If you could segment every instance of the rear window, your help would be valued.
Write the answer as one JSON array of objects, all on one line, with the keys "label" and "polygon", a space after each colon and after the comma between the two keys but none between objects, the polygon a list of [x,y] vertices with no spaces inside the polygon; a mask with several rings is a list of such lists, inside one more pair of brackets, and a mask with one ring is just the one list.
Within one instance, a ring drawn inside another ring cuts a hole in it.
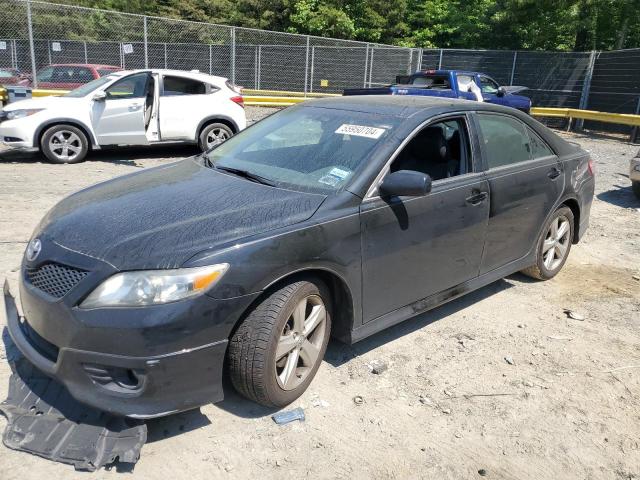
[{"label": "rear window", "polygon": [[431,75],[424,75],[413,77],[410,82],[411,85],[417,86],[425,88],[440,89],[451,89],[451,86],[448,75],[438,75],[435,74]]},{"label": "rear window", "polygon": [[115,69],[97,69],[97,71],[100,77],[102,77],[106,75],[108,75],[117,70]]}]

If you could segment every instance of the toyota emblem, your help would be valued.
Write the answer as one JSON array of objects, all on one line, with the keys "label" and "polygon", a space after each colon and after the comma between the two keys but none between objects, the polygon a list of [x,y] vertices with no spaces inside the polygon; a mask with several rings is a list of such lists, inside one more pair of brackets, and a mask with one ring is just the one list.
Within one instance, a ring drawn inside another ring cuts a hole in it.
[{"label": "toyota emblem", "polygon": [[40,239],[37,238],[30,241],[27,247],[26,253],[26,257],[28,261],[33,261],[37,258],[41,251],[42,247]]}]

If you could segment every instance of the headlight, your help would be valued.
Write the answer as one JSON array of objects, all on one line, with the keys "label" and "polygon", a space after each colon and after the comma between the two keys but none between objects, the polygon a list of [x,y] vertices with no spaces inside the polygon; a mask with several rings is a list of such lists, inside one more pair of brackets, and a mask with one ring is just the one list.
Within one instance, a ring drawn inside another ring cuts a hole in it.
[{"label": "headlight", "polygon": [[6,115],[7,120],[13,120],[29,116],[41,111],[45,109],[17,109],[19,110],[14,110],[6,112],[7,116]]},{"label": "headlight", "polygon": [[85,309],[103,307],[142,306],[167,303],[198,295],[217,283],[227,270],[229,266],[228,264],[219,264],[209,266],[171,270],[134,271],[115,274],[100,285],[83,301],[80,307]]}]

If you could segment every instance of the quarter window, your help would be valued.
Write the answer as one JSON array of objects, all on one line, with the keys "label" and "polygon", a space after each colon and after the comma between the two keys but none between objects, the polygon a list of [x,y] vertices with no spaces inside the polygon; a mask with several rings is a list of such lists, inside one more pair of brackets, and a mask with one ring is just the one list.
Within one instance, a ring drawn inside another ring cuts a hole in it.
[{"label": "quarter window", "polygon": [[147,83],[149,75],[145,72],[140,74],[134,74],[116,82],[111,86],[105,90],[109,99],[121,99],[142,98],[146,96]]},{"label": "quarter window", "polygon": [[164,87],[163,95],[168,96],[191,95],[206,94],[206,87],[205,83],[191,79],[182,77],[165,76],[163,81]]},{"label": "quarter window", "polygon": [[530,138],[531,144],[531,151],[533,159],[539,158],[556,155],[554,153],[538,135],[531,129],[527,127],[527,130]]},{"label": "quarter window", "polygon": [[531,159],[531,149],[530,140],[523,124],[515,119],[504,115],[478,114],[477,116],[489,168],[494,168],[526,161]]}]

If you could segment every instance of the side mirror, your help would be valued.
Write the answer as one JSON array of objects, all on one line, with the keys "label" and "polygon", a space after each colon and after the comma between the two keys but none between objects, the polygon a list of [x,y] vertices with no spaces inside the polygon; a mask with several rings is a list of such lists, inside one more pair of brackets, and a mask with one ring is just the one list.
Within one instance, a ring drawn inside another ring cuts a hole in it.
[{"label": "side mirror", "polygon": [[506,95],[507,94],[507,90],[504,86],[500,86],[498,89],[497,94],[498,97],[502,97]]},{"label": "side mirror", "polygon": [[92,98],[93,101],[104,101],[107,97],[107,96],[106,92],[102,91],[99,91],[94,94]]},{"label": "side mirror", "polygon": [[386,197],[411,196],[416,197],[425,195],[431,191],[432,180],[430,176],[420,172],[408,170],[400,170],[387,175],[379,186],[381,196]]}]

